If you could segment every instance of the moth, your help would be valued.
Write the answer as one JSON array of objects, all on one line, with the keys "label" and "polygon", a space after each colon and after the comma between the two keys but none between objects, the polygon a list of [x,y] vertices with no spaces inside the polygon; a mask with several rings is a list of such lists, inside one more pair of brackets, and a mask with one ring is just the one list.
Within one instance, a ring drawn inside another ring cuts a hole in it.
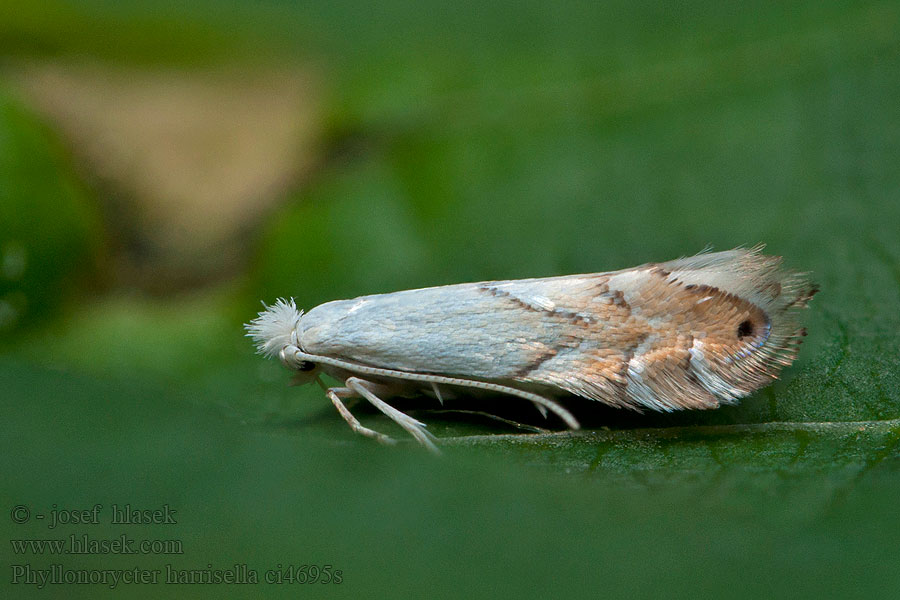
[{"label": "moth", "polygon": [[[795,357],[806,330],[798,325],[798,315],[818,289],[805,274],[783,269],[781,257],[764,255],[760,246],[692,256],[613,272],[449,285],[366,296],[322,304],[305,313],[291,300],[280,299],[245,326],[261,354],[278,357],[285,366],[297,372],[295,383],[317,381],[353,431],[390,444],[395,440],[362,425],[343,403],[348,398],[364,398],[428,448],[437,452],[436,440],[423,423],[390,406],[385,397],[429,395],[441,400],[450,392],[478,391],[513,396],[532,403],[547,417],[548,410],[574,431],[580,424],[562,402],[570,394],[624,409],[666,411],[715,408],[733,402],[772,382]],[[343,382],[343,386],[326,388],[319,376],[323,373]]]}]

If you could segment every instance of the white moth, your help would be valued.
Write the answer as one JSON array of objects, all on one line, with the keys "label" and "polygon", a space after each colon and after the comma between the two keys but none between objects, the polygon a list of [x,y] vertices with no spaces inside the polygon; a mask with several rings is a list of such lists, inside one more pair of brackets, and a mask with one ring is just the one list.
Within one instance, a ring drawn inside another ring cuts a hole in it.
[{"label": "white moth", "polygon": [[560,401],[572,394],[618,407],[664,411],[693,408],[707,409],[729,404],[770,383],[794,358],[805,330],[797,325],[797,314],[818,289],[803,274],[781,269],[781,257],[764,256],[760,246],[694,256],[612,272],[506,281],[459,284],[374,295],[325,303],[303,314],[292,301],[279,300],[245,327],[262,355],[277,356],[286,367],[298,371],[298,382],[318,381],[322,372],[345,383],[325,392],[354,431],[389,444],[394,440],[361,425],[342,401],[352,397],[363,397],[431,450],[438,451],[423,423],[386,404],[384,397],[431,394],[443,402],[442,391],[470,389],[515,396],[534,403],[542,413],[552,412],[573,430],[580,425]]}]

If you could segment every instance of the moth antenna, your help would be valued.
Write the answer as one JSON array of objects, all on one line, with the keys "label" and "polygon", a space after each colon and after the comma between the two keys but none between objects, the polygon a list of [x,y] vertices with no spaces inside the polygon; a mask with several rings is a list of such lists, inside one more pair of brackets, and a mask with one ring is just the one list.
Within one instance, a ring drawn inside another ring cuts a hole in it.
[{"label": "moth antenna", "polygon": [[304,311],[297,309],[293,298],[286,300],[279,297],[274,305],[268,306],[263,303],[264,311],[260,312],[256,318],[244,326],[247,331],[246,336],[252,338],[257,348],[257,352],[270,358],[289,345],[296,345],[296,328]]}]

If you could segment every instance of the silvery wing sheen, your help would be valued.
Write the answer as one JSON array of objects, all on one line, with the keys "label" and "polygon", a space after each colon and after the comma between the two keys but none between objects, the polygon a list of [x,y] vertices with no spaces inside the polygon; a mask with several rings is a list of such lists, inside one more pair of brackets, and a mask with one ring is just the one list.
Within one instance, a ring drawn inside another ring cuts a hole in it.
[{"label": "silvery wing sheen", "polygon": [[578,428],[577,420],[559,403],[569,393],[619,407],[667,411],[689,408],[711,408],[730,403],[773,381],[783,367],[792,363],[805,330],[798,325],[798,313],[817,290],[805,275],[782,269],[780,257],[765,256],[756,248],[710,253],[613,272],[518,280],[459,284],[374,295],[325,303],[304,314],[290,302],[280,300],[246,326],[262,354],[279,356],[284,364],[313,381],[321,371],[345,382],[345,387],[331,388],[327,393],[354,430],[386,442],[390,439],[360,425],[341,402],[341,398],[364,396],[430,448],[434,443],[422,424],[384,403],[383,396],[426,394],[440,398],[464,387],[520,396],[560,416],[570,427]]}]

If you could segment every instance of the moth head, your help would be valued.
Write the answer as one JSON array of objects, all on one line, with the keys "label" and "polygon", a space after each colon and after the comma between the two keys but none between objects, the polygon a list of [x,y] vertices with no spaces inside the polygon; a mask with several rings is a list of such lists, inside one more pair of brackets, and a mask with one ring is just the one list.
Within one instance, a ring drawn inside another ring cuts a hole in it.
[{"label": "moth head", "polygon": [[294,300],[278,299],[273,306],[264,306],[265,310],[259,313],[257,317],[245,326],[248,336],[252,338],[257,347],[257,352],[270,357],[277,355],[285,366],[296,372],[291,381],[291,385],[303,385],[314,380],[320,373],[319,365],[311,361],[296,358],[291,349],[299,349],[299,324],[304,312],[296,308]]},{"label": "moth head", "polygon": [[299,346],[298,339],[298,326],[304,311],[297,309],[294,300],[277,299],[274,305],[267,306],[263,303],[264,310],[258,313],[257,317],[244,326],[247,332],[246,336],[251,337],[256,345],[258,353],[270,357],[283,353],[284,349],[290,346]]}]

